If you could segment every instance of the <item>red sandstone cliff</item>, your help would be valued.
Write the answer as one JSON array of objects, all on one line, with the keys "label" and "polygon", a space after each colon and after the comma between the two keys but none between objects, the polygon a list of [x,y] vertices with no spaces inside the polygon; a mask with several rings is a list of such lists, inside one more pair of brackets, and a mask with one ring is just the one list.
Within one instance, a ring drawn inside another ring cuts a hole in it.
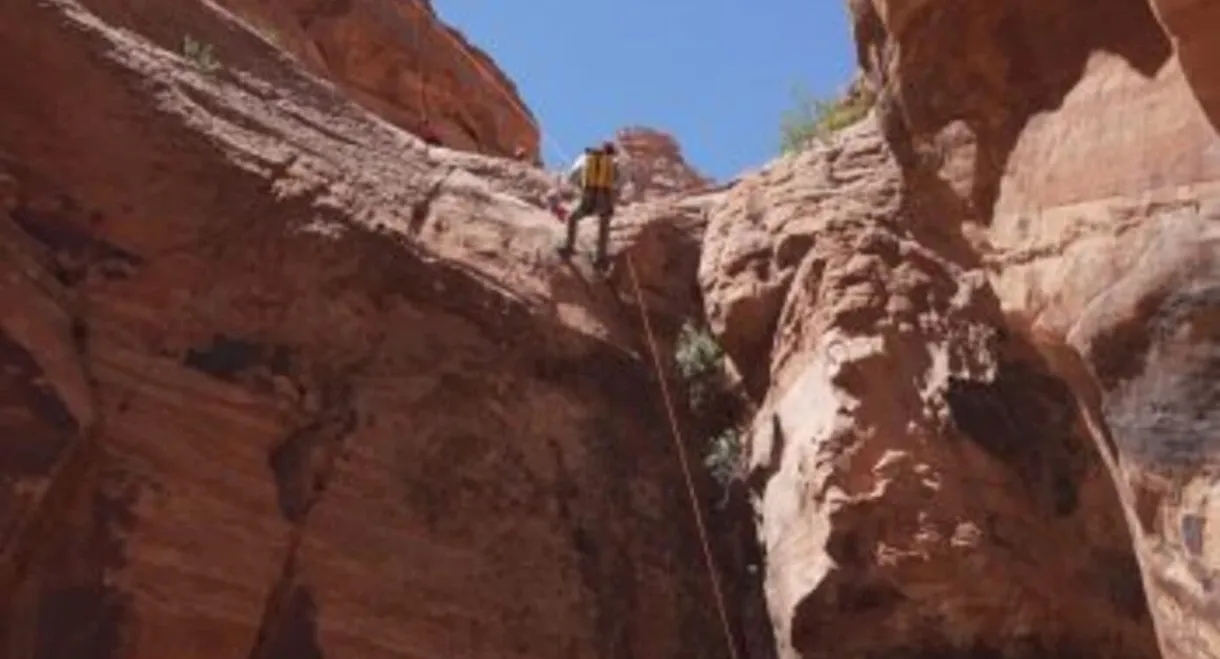
[{"label": "red sandstone cliff", "polygon": [[703,176],[686,160],[678,143],[671,135],[649,127],[633,126],[616,131],[615,140],[619,145],[629,170],[631,189],[625,192],[628,201],[643,201],[671,195],[695,193],[707,189],[712,182]]},{"label": "red sandstone cliff", "polygon": [[[342,2],[319,2],[315,0],[219,0],[220,4],[245,20],[258,34],[297,59],[312,72],[337,84],[345,94],[391,122],[419,135],[425,119],[442,143],[453,148],[507,157],[522,147],[530,160],[538,159],[540,138],[536,120],[517,93],[516,86],[483,51],[467,41],[459,31],[442,23],[427,0],[358,0]],[[162,31],[143,20],[144,31]],[[245,56],[229,51],[240,62]],[[225,48],[218,49],[221,58],[225,58]]]},{"label": "red sandstone cliff", "polygon": [[[116,0],[8,3],[0,21],[0,127],[0,486],[0,656],[122,658],[315,657],[723,657],[723,650],[678,467],[633,316],[618,301],[547,259],[558,226],[536,201],[549,184],[541,172],[515,161],[430,149],[329,89],[210,4]],[[213,70],[179,54],[179,39],[185,31],[215,47],[221,66]],[[631,227],[619,240],[652,240]]]},{"label": "red sandstone cliff", "polygon": [[[728,657],[637,314],[648,313],[668,363],[680,322],[706,316],[743,382],[744,473],[722,509],[707,510],[735,637],[748,658],[1220,659],[1214,585],[1220,572],[1215,441],[1220,435],[1220,220],[1214,15],[1202,1],[994,2],[851,0],[859,59],[878,106],[858,123],[719,189],[707,190],[664,135],[628,132],[624,151],[650,165],[642,200],[622,208],[611,239],[617,265],[606,286],[594,286],[549,257],[560,230],[541,202],[553,181],[521,162],[423,147],[370,112],[399,112],[350,90],[355,70],[394,70],[394,45],[365,69],[328,59],[379,5],[225,5],[264,22],[258,33],[208,3],[55,0],[6,6],[0,33],[0,406],[0,649],[5,657],[125,659],[247,657]],[[216,46],[217,70],[179,55],[186,33]],[[340,83],[337,91],[300,72],[302,64]],[[628,259],[644,290],[641,309],[631,293]],[[689,451],[701,458],[707,438],[688,433]],[[707,508],[720,497],[697,479]],[[701,427],[680,402],[684,429]],[[266,29],[301,24],[270,40]]]},{"label": "red sandstone cliff", "polygon": [[852,0],[859,61],[878,97],[874,112],[830,140],[738,181],[709,215],[700,274],[709,317],[757,398],[749,441],[750,477],[767,562],[766,590],[781,657],[1042,657],[1155,658],[1220,657],[1214,586],[1220,570],[1214,444],[1220,432],[1220,205],[1220,143],[1214,121],[1213,49],[1218,17],[1198,2],[1160,2],[1160,21],[1145,0],[998,2]]}]

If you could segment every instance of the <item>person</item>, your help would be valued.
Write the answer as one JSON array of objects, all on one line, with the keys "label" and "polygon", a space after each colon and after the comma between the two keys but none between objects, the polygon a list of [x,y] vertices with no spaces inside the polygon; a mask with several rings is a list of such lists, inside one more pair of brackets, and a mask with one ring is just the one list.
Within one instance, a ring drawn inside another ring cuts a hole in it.
[{"label": "person", "polygon": [[577,158],[566,177],[569,183],[580,188],[580,200],[566,218],[566,240],[558,250],[561,257],[567,258],[573,253],[576,239],[577,222],[589,215],[597,215],[599,223],[594,268],[604,272],[608,266],[607,252],[610,220],[614,213],[616,203],[621,192],[623,179],[620,165],[616,157],[617,150],[613,142],[607,141],[598,148],[589,147]]}]

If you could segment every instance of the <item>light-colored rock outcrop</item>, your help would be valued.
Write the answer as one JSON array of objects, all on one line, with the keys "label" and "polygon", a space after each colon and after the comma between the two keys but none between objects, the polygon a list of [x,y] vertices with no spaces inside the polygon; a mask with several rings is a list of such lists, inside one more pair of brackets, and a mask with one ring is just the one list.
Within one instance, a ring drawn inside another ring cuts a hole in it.
[{"label": "light-colored rock outcrop", "polygon": [[614,140],[620,145],[625,161],[629,165],[630,185],[626,195],[626,201],[635,202],[682,194],[695,194],[710,188],[711,182],[687,162],[676,140],[670,135],[658,130],[646,127],[636,126],[617,130]]},{"label": "light-colored rock outcrop", "polygon": [[725,203],[712,208],[701,275],[712,321],[762,401],[751,433],[749,482],[757,497],[769,603],[781,657],[1011,656],[1149,657],[1156,651],[1137,566],[1105,464],[1091,442],[1069,388],[1020,337],[1007,333],[999,305],[982,270],[945,256],[936,240],[917,231],[899,167],[871,117],[811,151],[775,163],[726,192]]}]

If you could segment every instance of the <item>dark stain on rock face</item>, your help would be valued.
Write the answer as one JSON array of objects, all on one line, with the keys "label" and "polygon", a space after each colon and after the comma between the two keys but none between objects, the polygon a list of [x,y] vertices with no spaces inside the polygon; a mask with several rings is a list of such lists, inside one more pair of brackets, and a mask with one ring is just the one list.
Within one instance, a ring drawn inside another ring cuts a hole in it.
[{"label": "dark stain on rock face", "polygon": [[1146,620],[1149,616],[1147,598],[1144,587],[1142,573],[1134,554],[1128,551],[1107,550],[1094,551],[1091,556],[1091,570],[1095,587],[1104,594],[1106,600],[1124,617],[1137,622]]},{"label": "dark stain on rock face", "polygon": [[1202,555],[1203,547],[1204,530],[1207,522],[1205,518],[1201,516],[1193,514],[1183,515],[1180,523],[1182,539],[1182,543],[1188,553],[1194,556]]},{"label": "dark stain on rock face", "polygon": [[[1011,361],[1002,364],[992,383],[953,381],[947,396],[953,420],[960,431],[984,451],[1012,470],[1033,503],[1050,514],[1061,518],[1074,514],[1079,505],[1079,489],[1090,474],[1101,468],[1099,455],[1077,426],[1078,410],[1066,384],[1050,375],[1035,362]],[[1085,577],[1095,598],[1106,603],[1122,618],[1140,624],[1146,623],[1149,616],[1140,568],[1131,549],[1104,547],[1089,552]],[[1110,507],[1088,512],[1109,516],[1114,524],[1121,524],[1122,516],[1116,500]],[[1059,656],[1053,649],[1047,656]]]},{"label": "dark stain on rock face", "polygon": [[1111,390],[1125,381],[1137,376],[1143,371],[1147,354],[1153,340],[1147,322],[1164,300],[1158,297],[1148,297],[1139,303],[1131,318],[1094,339],[1089,351],[1090,361],[1097,378],[1105,390]]},{"label": "dark stain on rock face", "polygon": [[183,361],[185,366],[223,380],[232,381],[240,374],[260,366],[273,374],[280,375],[287,374],[294,357],[293,350],[283,345],[266,344],[216,333],[207,345],[188,349]]},{"label": "dark stain on rock face", "polygon": [[298,547],[292,546],[283,565],[281,574],[270,593],[264,607],[255,643],[248,655],[248,659],[325,659],[318,639],[317,606],[310,588],[299,581],[296,555]]},{"label": "dark stain on rock face", "polygon": [[146,262],[143,258],[99,237],[90,227],[92,214],[79,209],[71,198],[61,197],[56,210],[36,211],[26,206],[13,209],[12,216],[16,224],[28,235],[47,249],[54,262],[53,273],[59,282],[69,287],[83,280],[92,269],[108,279],[124,279]]},{"label": "dark stain on rock face", "polygon": [[1131,485],[1132,493],[1132,504],[1139,527],[1139,531],[1145,534],[1157,534],[1161,532],[1160,516],[1163,502],[1165,498],[1165,492],[1137,481]]},{"label": "dark stain on rock face", "polygon": [[65,403],[58,395],[30,352],[6,333],[0,332],[0,473],[12,476],[41,476],[47,474],[80,427]]},{"label": "dark stain on rock face", "polygon": [[217,334],[207,346],[189,349],[183,363],[189,367],[219,378],[226,378],[236,374],[257,363],[261,347],[256,343],[231,338]]},{"label": "dark stain on rock face", "polygon": [[545,497],[545,490],[526,464],[521,450],[505,439],[512,436],[507,432],[497,432],[489,414],[482,419],[489,424],[483,428],[453,428],[449,430],[426,430],[411,438],[410,444],[397,447],[396,468],[401,484],[405,506],[414,514],[420,515],[429,529],[440,534],[466,537],[475,532],[479,520],[502,514],[511,515],[537,507]]},{"label": "dark stain on rock face", "polygon": [[791,644],[804,656],[822,658],[842,656],[861,656],[871,648],[885,648],[892,640],[860,634],[838,635],[839,630],[880,628],[886,617],[907,598],[895,587],[870,578],[862,572],[850,570],[832,573],[822,580],[814,591],[800,601],[793,610],[791,621]]},{"label": "dark stain on rock face", "polygon": [[905,633],[887,633],[879,623],[850,629],[876,630],[876,633],[850,633],[842,620],[820,628],[820,635],[814,636],[800,625],[811,617],[802,614],[803,601],[794,622],[792,642],[801,657],[808,659],[835,659],[848,656],[863,659],[1115,659],[1119,657],[1147,657],[1138,652],[1116,655],[1111,648],[1094,647],[1055,636],[1040,636],[1033,634],[1002,636],[951,641],[944,622],[929,615],[927,620]]},{"label": "dark stain on rock face", "polygon": [[1079,503],[1078,488],[1072,477],[1062,471],[1054,475],[1053,479],[1051,495],[1054,512],[1060,516],[1066,516],[1072,514],[1077,508]]},{"label": "dark stain on rock face", "polygon": [[316,503],[331,478],[333,459],[345,441],[356,429],[359,421],[350,387],[343,383],[334,383],[321,389],[319,412],[311,419],[307,419],[300,428],[288,434],[268,455],[268,464],[274,475],[277,488],[277,501],[284,519],[294,523],[300,523]]},{"label": "dark stain on rock face", "polygon": [[310,589],[300,585],[293,585],[286,597],[280,625],[274,630],[266,647],[265,659],[323,659],[324,655],[317,637],[317,607]]},{"label": "dark stain on rock face", "polygon": [[897,604],[907,599],[898,589],[889,584],[877,583],[859,583],[850,588],[841,589],[839,593],[839,607],[842,612],[849,614],[855,614],[880,610],[888,610]]},{"label": "dark stain on rock face", "polygon": [[83,509],[83,526],[79,532],[66,534],[43,560],[37,587],[37,626],[34,643],[33,659],[117,659],[123,656],[124,630],[131,622],[132,598],[109,583],[108,574],[127,566],[126,537],[135,522],[134,507],[138,500],[140,490],[117,470],[107,470],[102,473],[93,492],[91,503]]},{"label": "dark stain on rock face", "polygon": [[959,430],[986,452],[1014,470],[1025,487],[1038,502],[1061,517],[1072,514],[1077,509],[1079,484],[1093,461],[1088,454],[1091,448],[1075,433],[1074,423],[1077,413],[1074,399],[1065,383],[1025,363],[1012,361],[1003,363],[995,380],[990,383],[962,380],[951,380],[947,397],[953,420]]},{"label": "dark stain on rock face", "polygon": [[1117,362],[1108,356],[1117,350],[1106,349],[1109,343],[1094,347],[1090,356],[1104,388],[1103,413],[1123,459],[1153,470],[1179,469],[1192,471],[1220,456],[1220,388],[1215,385],[1220,369],[1220,284],[1210,283],[1203,286],[1181,286],[1178,291],[1146,302],[1124,332],[1138,333],[1142,337],[1138,353],[1124,356],[1129,367],[1119,372],[1106,366]]}]

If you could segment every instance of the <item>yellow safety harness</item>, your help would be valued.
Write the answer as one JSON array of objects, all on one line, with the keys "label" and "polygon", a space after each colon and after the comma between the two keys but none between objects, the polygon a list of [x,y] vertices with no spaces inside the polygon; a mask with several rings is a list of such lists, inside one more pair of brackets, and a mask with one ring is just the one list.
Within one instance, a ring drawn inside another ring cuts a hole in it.
[{"label": "yellow safety harness", "polygon": [[586,191],[597,190],[609,190],[614,187],[615,179],[615,164],[611,155],[601,151],[589,149],[585,154],[585,162],[582,174],[582,189]]}]

